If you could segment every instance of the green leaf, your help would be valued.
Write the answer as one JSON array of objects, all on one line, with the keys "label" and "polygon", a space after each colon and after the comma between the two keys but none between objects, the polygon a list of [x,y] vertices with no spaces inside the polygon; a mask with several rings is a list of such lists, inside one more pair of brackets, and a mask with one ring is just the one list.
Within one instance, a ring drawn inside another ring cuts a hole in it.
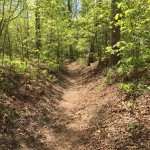
[{"label": "green leaf", "polygon": [[130,109],[133,105],[133,103],[132,102],[128,102],[127,105]]},{"label": "green leaf", "polygon": [[116,20],[120,19],[119,18],[119,14],[116,14],[115,19]]}]

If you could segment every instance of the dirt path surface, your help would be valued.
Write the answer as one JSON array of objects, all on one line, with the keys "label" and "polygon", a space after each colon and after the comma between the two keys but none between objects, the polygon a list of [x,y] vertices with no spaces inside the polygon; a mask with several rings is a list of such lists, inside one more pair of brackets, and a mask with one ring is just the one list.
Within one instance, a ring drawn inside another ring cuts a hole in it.
[{"label": "dirt path surface", "polygon": [[[93,105],[89,103],[86,103],[89,101],[87,93],[87,87],[82,85],[82,76],[79,76],[78,72],[81,66],[76,63],[73,63],[67,66],[67,68],[68,76],[66,77],[67,81],[66,89],[63,89],[62,92],[63,92],[62,99],[59,103],[59,112],[58,126],[55,127],[60,129],[59,130],[55,136],[56,137],[49,137],[50,140],[57,138],[57,144],[51,149],[60,150],[86,150],[87,148],[83,145],[84,141],[81,137],[82,136],[82,132],[88,129],[89,123],[91,119],[94,115],[96,113],[97,105]],[[46,135],[49,136],[51,135]]]},{"label": "dirt path surface", "polygon": [[[57,81],[51,82],[52,75],[50,73],[50,79],[46,76],[40,76],[37,82],[23,86],[18,84],[24,79],[22,76],[16,74],[9,76],[15,81],[19,88],[12,89],[12,92],[8,91],[9,96],[7,95],[2,99],[0,99],[0,107],[4,110],[4,114],[0,113],[0,150],[132,150],[150,150],[150,112],[150,95],[149,91],[146,91],[133,101],[131,96],[127,101],[125,94],[121,93],[118,87],[119,83],[114,83],[111,85],[105,85],[104,82],[106,78],[102,75],[101,70],[92,70],[94,68],[82,66],[76,62],[67,65],[61,70],[55,74],[54,79],[57,78]],[[128,107],[128,102],[133,102],[133,107]],[[10,115],[4,115],[6,110]],[[14,96],[15,91],[17,94]]]},{"label": "dirt path surface", "polygon": [[[76,62],[70,64],[65,66],[61,71],[56,74],[57,81],[54,83],[49,82],[47,78],[43,77],[42,76],[38,78],[38,82],[31,85],[22,86],[18,86],[17,94],[15,97],[15,102],[11,97],[5,96],[2,100],[3,105],[6,105],[9,109],[12,108],[12,113],[10,113],[10,116],[1,116],[2,118],[0,124],[1,124],[0,141],[0,150],[89,150],[85,145],[87,141],[83,136],[84,131],[86,131],[89,127],[90,120],[93,118],[97,111],[97,105],[99,102],[98,96],[93,88],[94,83],[87,82],[88,80],[83,81],[88,74],[84,72],[85,66],[82,66]],[[16,110],[20,110],[19,117],[16,113]],[[10,78],[16,79],[15,74]],[[20,81],[19,80],[15,83],[18,85]],[[89,67],[87,71],[92,70]],[[20,80],[24,80],[21,78],[20,76]],[[13,94],[16,91],[12,91]]]}]

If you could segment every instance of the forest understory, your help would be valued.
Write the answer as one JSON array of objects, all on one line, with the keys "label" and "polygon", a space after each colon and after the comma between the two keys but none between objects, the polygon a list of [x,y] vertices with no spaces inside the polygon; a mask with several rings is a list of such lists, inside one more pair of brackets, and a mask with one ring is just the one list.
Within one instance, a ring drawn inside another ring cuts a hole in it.
[{"label": "forest understory", "polygon": [[[1,95],[0,102],[0,150],[150,150],[150,95],[149,90],[144,90],[140,95],[135,98],[133,95],[129,95],[118,88],[120,83],[116,81],[111,84],[105,84],[105,77],[104,73],[101,69],[97,69],[94,63],[92,67],[79,64],[78,62],[74,62],[66,65],[57,71],[51,71],[47,74],[40,74],[34,83],[28,76],[28,78],[23,74],[17,74],[12,71],[5,69],[2,75],[9,84],[3,84],[3,90],[5,94]],[[11,84],[13,85],[11,89]]]}]

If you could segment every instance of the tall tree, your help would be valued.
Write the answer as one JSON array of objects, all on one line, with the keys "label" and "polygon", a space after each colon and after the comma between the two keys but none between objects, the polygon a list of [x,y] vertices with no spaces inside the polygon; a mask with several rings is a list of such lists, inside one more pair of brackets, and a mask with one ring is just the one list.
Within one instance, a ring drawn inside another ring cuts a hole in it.
[{"label": "tall tree", "polygon": [[[71,29],[72,25],[72,16],[73,18],[72,9],[72,0],[68,0],[67,3],[68,7],[69,19],[68,17],[69,25],[69,29]],[[74,60],[74,57],[73,46],[71,42],[69,45],[69,54],[70,60]]]},{"label": "tall tree", "polygon": [[35,3],[36,3],[35,6],[36,4],[35,15],[36,29],[36,50],[37,52],[36,53],[38,60],[39,63],[40,57],[40,52],[42,44],[41,39],[41,28],[40,13],[40,4],[39,0],[36,0]]},{"label": "tall tree", "polygon": [[116,44],[120,41],[121,34],[120,33],[120,25],[118,24],[117,23],[120,18],[120,16],[119,16],[121,12],[120,8],[118,8],[117,3],[118,2],[120,1],[117,0],[112,0],[111,7],[111,18],[112,26],[110,32],[110,46],[112,47],[113,51],[111,55],[110,54],[109,65],[110,66],[116,65],[121,58],[117,50],[118,50],[118,48]]}]

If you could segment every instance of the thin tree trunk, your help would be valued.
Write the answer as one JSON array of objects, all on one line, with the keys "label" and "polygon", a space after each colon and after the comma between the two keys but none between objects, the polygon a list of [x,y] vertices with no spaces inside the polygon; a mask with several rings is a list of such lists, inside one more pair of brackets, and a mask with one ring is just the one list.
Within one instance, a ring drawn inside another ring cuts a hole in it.
[{"label": "thin tree trunk", "polygon": [[[69,28],[71,28],[71,24],[72,12],[72,3],[71,5],[72,1],[73,0],[68,0],[68,7],[69,17],[69,21],[70,23]],[[71,61],[75,59],[74,58],[73,45],[71,43],[69,46],[69,56]]]},{"label": "thin tree trunk", "polygon": [[42,45],[41,42],[41,30],[40,17],[39,4],[39,0],[36,0],[36,7],[35,14],[36,28],[36,50],[37,50],[36,54],[38,61],[39,64],[40,56],[40,50]]},{"label": "thin tree trunk", "polygon": [[4,61],[5,53],[5,44],[8,31],[8,27],[7,26],[5,33],[3,42],[2,51],[2,67],[4,65]]},{"label": "thin tree trunk", "polygon": [[88,60],[87,64],[89,67],[91,62],[92,64],[94,61],[94,53],[95,49],[94,44],[94,38],[92,38],[90,48]]}]

